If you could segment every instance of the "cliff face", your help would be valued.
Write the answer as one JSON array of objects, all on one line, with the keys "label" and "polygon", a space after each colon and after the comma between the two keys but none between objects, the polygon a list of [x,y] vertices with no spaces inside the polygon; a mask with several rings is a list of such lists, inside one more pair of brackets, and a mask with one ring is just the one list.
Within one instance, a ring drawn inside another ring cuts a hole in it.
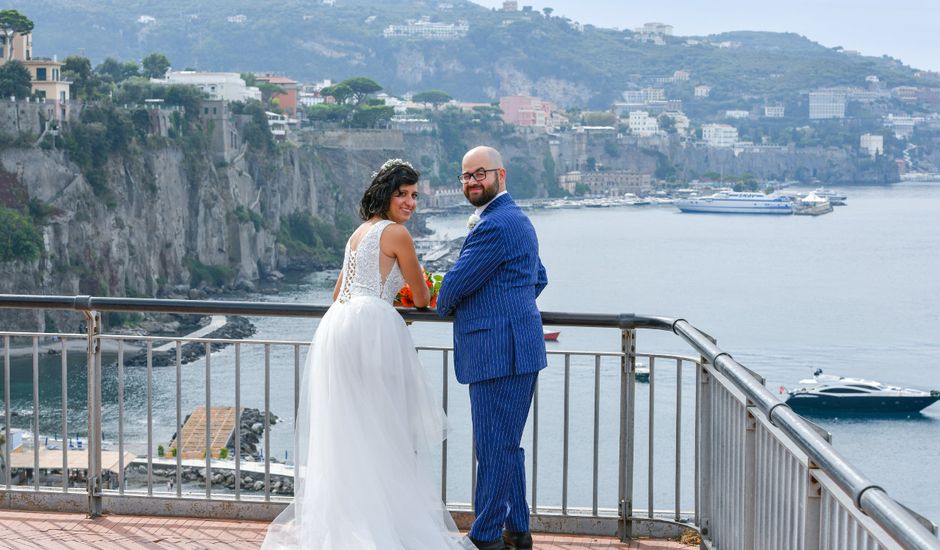
[{"label": "cliff face", "polygon": [[[24,145],[0,147],[0,196],[6,206],[23,210],[28,201],[42,204],[47,214],[40,225],[45,250],[37,260],[0,262],[0,292],[71,295],[158,296],[187,294],[191,285],[205,279],[204,272],[221,273],[226,285],[247,285],[278,270],[325,267],[327,260],[302,258],[283,244],[282,222],[294,215],[313,215],[329,230],[338,218],[354,219],[358,202],[374,170],[388,158],[405,156],[401,133],[386,133],[363,140],[345,135],[343,143],[305,139],[300,146],[279,147],[270,154],[244,153],[227,165],[216,165],[207,151],[184,150],[183,146],[168,139],[135,149],[131,154],[111,155],[104,167],[107,195],[96,192],[64,151]],[[19,328],[43,329],[42,314],[21,312],[13,316]],[[337,249],[335,239],[323,246]]]}]

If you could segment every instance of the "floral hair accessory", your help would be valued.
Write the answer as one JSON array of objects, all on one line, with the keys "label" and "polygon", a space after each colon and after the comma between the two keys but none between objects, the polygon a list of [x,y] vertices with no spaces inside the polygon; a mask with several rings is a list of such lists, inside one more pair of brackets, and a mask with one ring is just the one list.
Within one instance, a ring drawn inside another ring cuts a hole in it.
[{"label": "floral hair accessory", "polygon": [[373,172],[372,177],[373,179],[379,175],[377,174],[383,173],[396,167],[402,166],[407,167],[414,170],[413,165],[409,162],[405,160],[398,158],[393,159],[389,159],[380,167],[378,171]]}]

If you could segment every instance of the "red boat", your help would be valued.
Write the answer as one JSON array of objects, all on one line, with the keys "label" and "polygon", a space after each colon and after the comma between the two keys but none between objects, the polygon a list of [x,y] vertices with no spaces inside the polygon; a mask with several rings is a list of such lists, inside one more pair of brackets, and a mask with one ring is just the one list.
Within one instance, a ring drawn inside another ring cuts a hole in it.
[{"label": "red boat", "polygon": [[543,329],[543,336],[545,341],[557,341],[561,331],[548,331]]}]

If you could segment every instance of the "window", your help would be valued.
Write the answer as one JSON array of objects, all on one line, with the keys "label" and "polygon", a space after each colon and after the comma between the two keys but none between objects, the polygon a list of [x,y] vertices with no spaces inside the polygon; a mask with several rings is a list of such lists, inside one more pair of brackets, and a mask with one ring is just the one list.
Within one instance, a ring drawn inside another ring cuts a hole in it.
[{"label": "window", "polygon": [[820,393],[835,394],[863,394],[867,392],[861,390],[849,388],[830,388],[826,389],[820,390]]},{"label": "window", "polygon": [[43,67],[37,67],[36,72],[36,80],[39,81],[46,81],[47,79],[47,68]]}]

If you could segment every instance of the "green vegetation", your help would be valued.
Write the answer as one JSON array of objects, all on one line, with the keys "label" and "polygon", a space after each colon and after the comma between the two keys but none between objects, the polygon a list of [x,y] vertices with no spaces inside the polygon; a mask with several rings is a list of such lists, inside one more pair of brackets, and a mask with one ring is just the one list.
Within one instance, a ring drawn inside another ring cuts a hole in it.
[{"label": "green vegetation", "polygon": [[190,286],[197,287],[204,283],[210,286],[217,287],[221,287],[232,281],[235,274],[233,270],[227,266],[202,264],[198,259],[190,258],[185,261],[190,273]]},{"label": "green vegetation", "polygon": [[278,242],[284,245],[291,256],[304,258],[318,265],[336,265],[341,262],[346,236],[354,229],[355,221],[346,216],[338,215],[336,223],[331,224],[304,212],[296,212],[281,219],[281,224],[278,234]]},{"label": "green vegetation", "polygon": [[13,96],[19,98],[31,97],[31,77],[29,72],[23,63],[17,60],[12,60],[0,67],[0,97],[7,98]]},{"label": "green vegetation", "polygon": [[25,15],[13,9],[0,10],[0,39],[2,43],[9,46],[4,48],[4,56],[5,60],[9,60],[13,58],[12,43],[13,35],[18,34],[22,35],[31,33],[34,27],[34,23]]},{"label": "green vegetation", "polygon": [[43,250],[43,239],[39,230],[35,225],[30,217],[16,210],[0,206],[0,226],[3,230],[0,234],[0,262],[15,261],[26,261],[38,258]]}]

